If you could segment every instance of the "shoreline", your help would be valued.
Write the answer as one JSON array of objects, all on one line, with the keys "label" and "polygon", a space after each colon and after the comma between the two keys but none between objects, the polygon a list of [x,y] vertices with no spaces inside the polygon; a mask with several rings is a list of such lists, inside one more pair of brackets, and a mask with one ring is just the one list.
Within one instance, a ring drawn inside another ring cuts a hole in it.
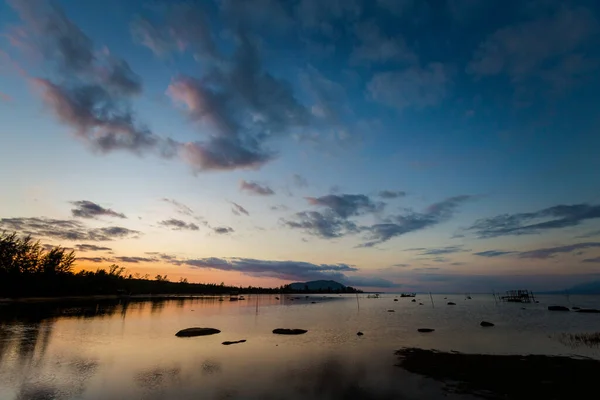
[{"label": "shoreline", "polygon": [[590,358],[542,355],[510,355],[470,354],[455,352],[445,352],[415,348],[403,348],[394,352],[398,358],[397,366],[409,372],[444,383],[444,391],[448,393],[473,395],[488,399],[530,399],[534,398],[561,399],[584,398],[597,391],[597,374],[600,369],[600,360]]},{"label": "shoreline", "polygon": [[225,295],[179,294],[142,294],[138,295],[123,296],[119,295],[93,295],[71,296],[41,297],[6,298],[0,298],[0,304],[13,304],[36,303],[70,301],[101,300],[139,300],[162,299],[174,299],[207,298],[216,298],[229,296],[229,294]]}]

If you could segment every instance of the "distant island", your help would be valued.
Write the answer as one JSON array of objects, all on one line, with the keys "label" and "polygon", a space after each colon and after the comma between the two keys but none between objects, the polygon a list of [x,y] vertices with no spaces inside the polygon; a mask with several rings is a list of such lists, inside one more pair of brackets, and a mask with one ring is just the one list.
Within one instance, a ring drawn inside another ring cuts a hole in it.
[{"label": "distant island", "polygon": [[301,282],[297,282],[287,285],[287,289],[297,292],[324,293],[362,293],[362,291],[349,286],[346,286],[332,280],[315,280],[317,281]]},{"label": "distant island", "polygon": [[357,293],[361,291],[334,281],[316,281],[301,283],[294,283],[273,288],[232,286],[223,284],[191,283],[184,278],[171,282],[166,275],[156,275],[153,279],[149,276],[132,275],[123,267],[113,264],[106,268],[99,268],[94,271],[85,270],[74,272],[76,257],[75,252],[60,246],[47,250],[29,236],[21,237],[16,233],[0,232],[0,298],[24,298],[82,296],[119,296],[123,297],[139,295],[223,295],[235,293],[293,294],[302,293]]}]

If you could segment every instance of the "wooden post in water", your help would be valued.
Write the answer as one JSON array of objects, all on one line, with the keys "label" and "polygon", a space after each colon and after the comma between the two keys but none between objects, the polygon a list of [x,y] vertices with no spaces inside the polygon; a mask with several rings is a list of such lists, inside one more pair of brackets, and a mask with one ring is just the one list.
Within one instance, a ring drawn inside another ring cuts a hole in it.
[{"label": "wooden post in water", "polygon": [[357,310],[361,309],[360,308],[359,301],[359,297],[357,292],[356,294],[357,306]]},{"label": "wooden post in water", "polygon": [[256,314],[258,314],[259,306],[259,294],[256,294]]},{"label": "wooden post in water", "polygon": [[431,292],[429,292],[430,297],[432,304],[432,308],[435,308],[434,302]]},{"label": "wooden post in water", "polygon": [[496,306],[498,304],[497,301],[496,295],[494,290],[493,293],[492,292],[494,299]]}]

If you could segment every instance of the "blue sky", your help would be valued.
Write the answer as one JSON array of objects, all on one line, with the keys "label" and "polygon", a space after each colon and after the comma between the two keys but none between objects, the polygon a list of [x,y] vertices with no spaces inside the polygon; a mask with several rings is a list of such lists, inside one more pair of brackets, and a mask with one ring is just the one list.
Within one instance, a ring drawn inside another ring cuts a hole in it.
[{"label": "blue sky", "polygon": [[80,250],[78,268],[95,268],[116,262],[137,273],[233,284],[274,285],[297,280],[329,278],[365,288],[478,291],[526,284],[535,289],[552,289],[597,279],[600,265],[599,119],[597,115],[600,60],[600,12],[595,1],[551,1],[417,0],[339,1],[213,0],[186,2],[58,1],[10,0],[0,5],[0,85],[2,210],[0,228],[32,235],[49,245],[60,244]]}]

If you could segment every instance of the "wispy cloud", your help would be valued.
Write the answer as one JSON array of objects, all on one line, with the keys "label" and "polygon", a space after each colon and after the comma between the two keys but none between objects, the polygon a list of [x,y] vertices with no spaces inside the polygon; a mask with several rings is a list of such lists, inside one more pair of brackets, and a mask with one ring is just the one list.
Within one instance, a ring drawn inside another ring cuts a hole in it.
[{"label": "wispy cloud", "polygon": [[346,219],[352,216],[356,216],[373,212],[381,211],[385,205],[385,203],[377,203],[372,201],[368,196],[360,194],[333,194],[320,197],[307,197],[306,199],[310,205],[325,207],[329,211],[341,218]]},{"label": "wispy cloud", "polygon": [[297,174],[294,174],[292,177],[293,182],[296,187],[300,188],[304,188],[308,186],[308,182],[306,178],[301,175]]},{"label": "wispy cloud", "polygon": [[231,209],[233,214],[238,216],[243,214],[247,216],[249,216],[250,215],[248,211],[245,208],[238,204],[234,202],[232,202],[232,207]]},{"label": "wispy cloud", "polygon": [[376,224],[366,228],[367,234],[367,242],[363,243],[360,247],[371,247],[385,242],[395,237],[432,227],[447,221],[452,218],[457,211],[460,205],[474,198],[474,196],[466,195],[462,195],[449,198],[438,203],[433,204],[424,211],[420,213],[412,212],[400,215],[388,217],[388,222],[384,223]]},{"label": "wispy cloud", "polygon": [[184,221],[172,218],[172,219],[165,220],[158,222],[158,224],[169,228],[173,230],[188,230],[195,231],[199,230],[199,226],[193,223],[187,223]]},{"label": "wispy cloud", "polygon": [[542,248],[519,253],[520,258],[546,259],[551,258],[560,253],[570,253],[577,250],[583,250],[592,248],[596,248],[600,247],[600,242],[586,242],[569,245],[546,248]]},{"label": "wispy cloud", "polygon": [[42,217],[34,217],[22,218],[4,218],[0,219],[0,228],[30,235],[34,237],[40,237],[53,238],[71,241],[108,241],[116,239],[136,238],[140,235],[139,231],[132,230],[127,228],[115,226],[99,228],[89,228],[84,224],[76,220],[61,220]]},{"label": "wispy cloud", "polygon": [[494,257],[498,257],[502,256],[517,253],[513,251],[489,250],[488,251],[484,251],[475,253],[472,254],[479,256],[492,258]]},{"label": "wispy cloud", "polygon": [[105,262],[109,263],[110,262],[114,262],[114,259],[110,258],[98,257],[77,257],[76,260],[79,261],[85,261],[95,263],[100,263]]},{"label": "wispy cloud", "polygon": [[154,263],[159,261],[158,259],[154,258],[141,257],[131,256],[122,256],[118,257],[115,257],[115,260],[126,263]]},{"label": "wispy cloud", "polygon": [[74,246],[77,250],[81,252],[94,251],[112,251],[112,248],[107,247],[88,244],[75,244]]},{"label": "wispy cloud", "polygon": [[274,195],[275,193],[270,187],[266,185],[262,185],[256,182],[250,182],[245,180],[241,180],[239,184],[240,190],[256,195],[265,196]]},{"label": "wispy cloud", "polygon": [[588,220],[600,218],[600,205],[576,204],[574,205],[559,205],[540,210],[536,212],[512,214],[505,214],[490,218],[481,219],[477,221],[470,227],[465,230],[473,232],[480,238],[489,238],[501,236],[516,235],[535,234],[550,230],[576,226]]},{"label": "wispy cloud", "polygon": [[123,213],[119,213],[111,209],[105,208],[93,202],[85,200],[75,201],[70,203],[76,207],[70,210],[74,217],[85,218],[91,219],[100,216],[105,216],[121,218],[125,219],[126,217]]},{"label": "wispy cloud", "polygon": [[408,194],[407,193],[403,191],[381,190],[378,194],[378,196],[384,199],[394,199],[404,197]]},{"label": "wispy cloud", "polygon": [[590,258],[582,260],[583,263],[600,263],[600,257],[596,257],[594,258]]},{"label": "wispy cloud", "polygon": [[[514,84],[523,84],[534,78],[544,80],[546,86],[550,86],[556,89],[562,89],[574,81],[594,72],[598,68],[590,68],[591,60],[580,56],[586,54],[585,50],[595,38],[600,29],[597,18],[591,10],[584,7],[557,2],[557,6],[549,13],[541,11],[534,18],[499,29],[482,42],[466,70],[478,77],[507,74]],[[572,54],[576,54],[581,59],[574,64]],[[566,36],[563,32],[570,32]]]},{"label": "wispy cloud", "polygon": [[396,285],[393,282],[379,278],[372,278],[357,276],[348,276],[347,272],[358,272],[357,268],[353,266],[345,264],[315,264],[297,261],[279,261],[263,260],[244,258],[205,258],[185,260],[183,263],[196,268],[209,269],[238,272],[247,275],[257,277],[265,277],[276,278],[290,281],[304,281],[324,279],[327,280],[334,280],[347,285],[356,285],[378,287],[392,287]]},{"label": "wispy cloud", "polygon": [[447,247],[433,248],[429,248],[419,249],[419,255],[438,255],[458,253],[462,252],[471,251],[463,247],[465,246],[445,246]]},{"label": "wispy cloud", "polygon": [[161,200],[174,206],[177,212],[183,215],[189,216],[193,216],[194,212],[191,208],[184,204],[173,199],[167,198],[162,198]]},{"label": "wispy cloud", "polygon": [[367,89],[372,100],[401,111],[410,107],[421,109],[437,105],[446,97],[451,79],[450,74],[445,66],[440,63],[432,63],[423,68],[416,66],[397,71],[377,72],[368,84]]}]

